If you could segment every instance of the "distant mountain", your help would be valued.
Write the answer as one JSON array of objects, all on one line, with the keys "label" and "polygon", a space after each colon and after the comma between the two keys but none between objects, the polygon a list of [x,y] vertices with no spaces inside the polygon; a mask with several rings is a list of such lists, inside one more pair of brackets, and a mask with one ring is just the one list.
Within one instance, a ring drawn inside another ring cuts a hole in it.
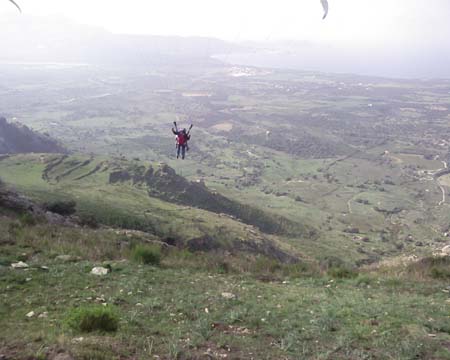
[{"label": "distant mountain", "polygon": [[450,50],[448,46],[443,46],[440,42],[438,47],[431,43],[428,45],[406,46],[402,49],[388,45],[374,48],[361,46],[349,46],[315,43],[303,41],[286,41],[250,42],[241,43],[243,51],[235,51],[213,57],[219,60],[236,65],[318,72],[346,74],[355,74],[369,76],[396,78],[425,78],[450,79],[450,73],[448,65],[450,61]]},{"label": "distant mountain", "polygon": [[9,50],[0,53],[0,61],[25,63],[32,62],[59,62],[116,65],[165,65],[169,63],[189,63],[203,61],[217,61],[209,57],[214,54],[238,51],[240,47],[217,39],[202,37],[159,36],[114,34],[100,28],[76,24],[67,19],[56,17],[43,17],[24,16],[19,19],[0,19],[3,25],[8,31],[0,32],[0,42],[3,48]]},{"label": "distant mountain", "polygon": [[44,153],[64,153],[65,149],[55,140],[46,135],[38,133],[23,125],[8,123],[4,117],[0,117],[0,154],[29,153],[29,152]]}]

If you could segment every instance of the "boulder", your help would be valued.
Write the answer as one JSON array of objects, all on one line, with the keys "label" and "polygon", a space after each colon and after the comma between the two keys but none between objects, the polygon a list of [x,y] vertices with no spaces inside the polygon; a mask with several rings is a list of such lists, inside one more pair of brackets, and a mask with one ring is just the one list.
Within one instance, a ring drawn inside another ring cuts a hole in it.
[{"label": "boulder", "polygon": [[42,319],[43,318],[48,318],[48,312],[44,312],[42,313],[37,317],[40,318]]},{"label": "boulder", "polygon": [[228,292],[222,292],[221,295],[224,298],[230,300],[236,299],[236,295],[232,293]]},{"label": "boulder", "polygon": [[94,275],[101,276],[107,275],[109,273],[109,269],[104,267],[94,267],[91,271],[90,273]]},{"label": "boulder", "polygon": [[441,252],[443,255],[450,256],[450,245],[449,245],[445,246],[445,247],[441,249]]},{"label": "boulder", "polygon": [[12,263],[11,266],[12,268],[17,269],[24,269],[29,268],[29,265],[24,262],[20,261],[16,263]]}]

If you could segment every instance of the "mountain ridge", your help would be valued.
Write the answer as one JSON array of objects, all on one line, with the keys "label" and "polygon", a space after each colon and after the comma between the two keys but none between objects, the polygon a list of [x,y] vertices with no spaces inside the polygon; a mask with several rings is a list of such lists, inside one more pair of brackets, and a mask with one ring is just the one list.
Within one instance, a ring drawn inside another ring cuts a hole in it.
[{"label": "mountain ridge", "polygon": [[42,153],[63,153],[67,151],[58,142],[47,135],[38,133],[24,125],[9,123],[6,118],[0,116],[0,154],[8,154],[33,152]]}]

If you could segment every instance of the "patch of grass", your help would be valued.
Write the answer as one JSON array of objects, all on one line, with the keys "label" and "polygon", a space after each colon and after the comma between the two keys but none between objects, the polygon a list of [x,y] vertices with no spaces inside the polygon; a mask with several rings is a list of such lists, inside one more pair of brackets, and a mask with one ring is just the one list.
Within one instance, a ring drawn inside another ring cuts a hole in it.
[{"label": "patch of grass", "polygon": [[358,272],[352,269],[351,268],[338,266],[339,267],[332,267],[328,269],[327,274],[331,277],[337,279],[345,279],[354,278],[358,276]]},{"label": "patch of grass", "polygon": [[282,269],[280,268],[282,267],[280,262],[273,259],[270,259],[266,257],[261,256],[257,258],[257,259],[253,265],[253,270],[256,274],[260,273],[262,274],[267,273],[272,274]]},{"label": "patch of grass", "polygon": [[435,279],[449,279],[450,277],[450,269],[436,266],[437,267],[432,267],[430,270],[430,276]]},{"label": "patch of grass", "polygon": [[156,265],[156,266],[160,265],[161,259],[161,249],[159,246],[151,245],[136,245],[132,250],[131,255],[132,259],[137,262],[148,265]]},{"label": "patch of grass", "polygon": [[408,272],[417,276],[422,277],[430,277],[436,279],[450,279],[450,257],[425,257],[419,261],[410,265],[408,268]]},{"label": "patch of grass", "polygon": [[290,264],[283,264],[282,267],[282,271],[283,275],[294,278],[297,277],[314,276],[319,274],[319,270],[317,266],[315,266],[315,264],[303,262],[298,262],[300,263]]},{"label": "patch of grass", "polygon": [[98,305],[94,306],[88,306],[76,308],[70,311],[69,315],[67,316],[66,323],[69,327],[77,331],[84,332],[92,332],[96,331],[105,332],[113,332],[117,331],[119,324],[119,317],[117,312],[112,306],[105,306]]},{"label": "patch of grass", "polygon": [[329,256],[325,257],[320,260],[320,265],[323,270],[327,270],[331,268],[338,268],[346,266],[345,262],[340,258],[333,256]]},{"label": "patch of grass", "polygon": [[372,275],[367,274],[363,274],[359,273],[355,280],[357,286],[368,286],[373,284],[376,280],[376,278]]},{"label": "patch of grass", "polygon": [[19,218],[20,222],[22,225],[33,226],[37,224],[37,220],[32,214],[28,213],[23,213]]}]

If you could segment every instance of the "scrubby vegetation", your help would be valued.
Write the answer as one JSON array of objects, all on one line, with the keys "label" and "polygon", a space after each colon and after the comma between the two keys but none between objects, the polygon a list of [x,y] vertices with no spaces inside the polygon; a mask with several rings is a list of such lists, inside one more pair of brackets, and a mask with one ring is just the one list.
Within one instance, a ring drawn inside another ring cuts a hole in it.
[{"label": "scrubby vegetation", "polygon": [[450,257],[446,256],[438,257],[426,257],[414,263],[409,266],[408,271],[416,276],[426,277],[430,277],[436,279],[440,279],[444,280],[446,279],[450,279]]},{"label": "scrubby vegetation", "polygon": [[62,215],[66,216],[71,215],[73,215],[76,211],[76,202],[72,200],[65,201],[61,200],[56,200],[58,201],[52,201],[54,202],[44,204],[44,208],[48,211]]},{"label": "scrubby vegetation", "polygon": [[69,313],[65,321],[68,326],[76,331],[85,332],[92,332],[96,331],[103,332],[113,332],[117,331],[119,324],[119,317],[116,310],[110,306],[95,305],[97,306],[85,306],[73,309]]},{"label": "scrubby vegetation", "polygon": [[161,251],[160,247],[156,246],[144,245],[136,245],[132,250],[132,259],[137,262],[148,265],[159,265],[161,261]]},{"label": "scrubby vegetation", "polygon": [[[52,358],[54,353],[62,352],[77,359],[130,358],[142,359],[155,356],[166,358],[220,358],[297,359],[299,354],[306,359],[330,358],[338,359],[385,358],[405,359],[418,358],[450,358],[447,345],[450,341],[447,307],[446,279],[436,278],[431,269],[447,267],[447,258],[431,258],[405,265],[393,265],[379,269],[350,269],[337,259],[328,258],[320,262],[313,261],[285,264],[263,256],[233,255],[220,251],[209,253],[196,253],[174,247],[166,248],[164,257],[160,257],[159,247],[147,244],[150,239],[145,233],[125,233],[103,229],[60,227],[40,222],[34,225],[19,222],[11,215],[0,217],[0,229],[3,234],[0,261],[0,289],[2,294],[0,312],[0,353],[15,359],[26,359],[32,357]],[[89,271],[101,261],[113,270],[105,276],[91,275]],[[26,262],[29,269],[13,269],[8,266],[18,261]],[[142,265],[160,259],[160,267]],[[126,260],[138,258],[138,262]]]}]

